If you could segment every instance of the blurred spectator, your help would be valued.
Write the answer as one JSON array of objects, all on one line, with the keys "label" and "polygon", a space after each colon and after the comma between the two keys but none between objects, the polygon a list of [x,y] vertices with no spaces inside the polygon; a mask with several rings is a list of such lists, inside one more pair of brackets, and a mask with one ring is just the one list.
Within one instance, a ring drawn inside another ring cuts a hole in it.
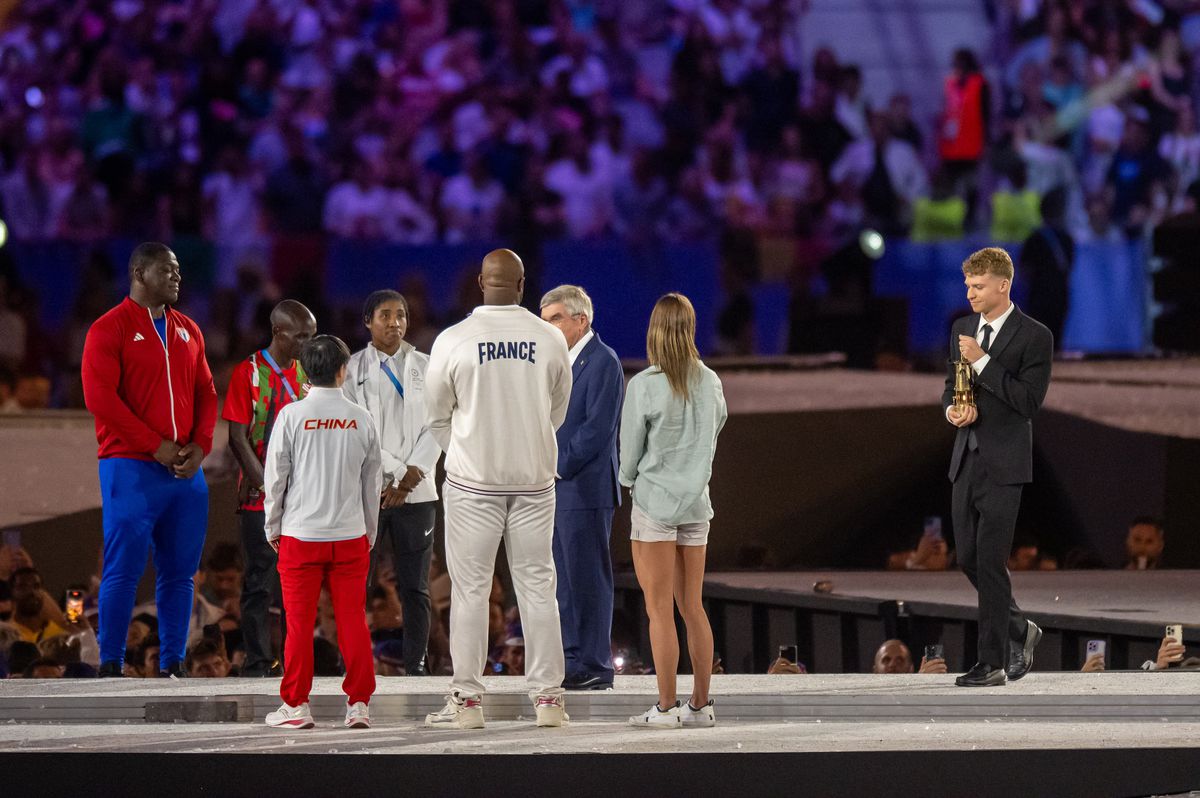
[{"label": "blurred spectator", "polygon": [[29,665],[40,658],[40,652],[37,645],[22,639],[14,642],[8,647],[7,664],[10,676],[16,674],[23,674]]},{"label": "blurred spectator", "polygon": [[64,666],[56,660],[46,657],[40,657],[29,663],[24,669],[22,674],[23,678],[30,679],[49,679],[62,678],[64,674]]},{"label": "blurred spectator", "polygon": [[492,241],[497,234],[500,217],[505,199],[503,188],[489,173],[485,161],[477,154],[472,153],[466,160],[465,172],[449,178],[444,184],[440,202],[441,209],[444,214],[445,240],[449,243],[459,243],[471,241]]},{"label": "blurred spectator", "polygon": [[13,571],[9,580],[12,592],[13,611],[12,622],[17,628],[23,641],[36,644],[48,638],[66,633],[67,623],[53,601],[44,589],[39,571],[31,567],[22,567]]},{"label": "blurred spectator", "polygon": [[976,183],[978,167],[988,143],[992,103],[989,84],[983,76],[976,55],[968,49],[960,49],[954,52],[952,72],[944,82],[944,108],[939,130],[938,147],[943,169],[948,178],[954,182],[956,192],[961,194],[967,201],[969,215],[973,215],[977,191]]},{"label": "blurred spectator", "polygon": [[51,185],[41,172],[39,152],[36,148],[29,148],[19,160],[17,168],[0,180],[0,199],[3,203],[3,218],[12,237],[19,241],[35,241],[54,237],[58,232],[57,222],[60,208],[66,199],[65,193]]},{"label": "blurred spectator", "polygon": [[1070,275],[1074,264],[1075,244],[1068,230],[1066,217],[1068,196],[1065,188],[1059,187],[1049,192],[1041,199],[1040,212],[1042,223],[1023,243],[1019,258],[1020,274],[1029,284],[1028,313],[1048,327],[1053,334],[1055,350],[1062,350],[1064,325],[1068,310]]},{"label": "blurred spectator", "polygon": [[895,553],[890,556],[887,565],[888,570],[943,571],[949,567],[950,555],[947,543],[939,534],[923,533],[919,539],[915,548]]},{"label": "blurred spectator", "polygon": [[505,639],[503,650],[499,658],[499,663],[504,666],[504,672],[508,675],[525,675],[525,647],[523,638],[518,636]]},{"label": "blurred spectator", "polygon": [[1160,139],[1158,149],[1159,156],[1171,168],[1172,196],[1170,211],[1176,213],[1184,211],[1183,203],[1186,190],[1200,177],[1200,133],[1197,129],[1195,111],[1190,103],[1185,103],[1179,108],[1173,129]]},{"label": "blurred spectator", "polygon": [[12,577],[17,570],[33,567],[33,562],[27,551],[22,547],[14,548],[6,544],[0,546],[0,582],[5,582],[11,584]]},{"label": "blurred spectator", "polygon": [[750,10],[738,0],[712,0],[700,5],[699,20],[709,40],[718,50],[722,75],[728,84],[736,84],[744,77],[756,53],[761,28],[754,20]]},{"label": "blurred spectator", "polygon": [[236,281],[237,270],[261,255],[261,238],[260,199],[262,191],[261,179],[251,168],[241,147],[229,146],[221,153],[218,170],[203,180],[202,193],[205,205],[205,228],[209,238],[217,247],[217,284],[221,287],[232,287]]},{"label": "blurred spectator", "polygon": [[1013,551],[1008,561],[1008,570],[1013,571],[1025,571],[1038,570],[1039,556],[1039,551],[1036,544],[1025,542],[1018,542],[1014,547]]},{"label": "blurred spectator", "polygon": [[912,101],[908,94],[898,93],[890,98],[886,113],[889,129],[893,138],[908,142],[918,152],[922,151],[924,140],[924,136],[913,118]]},{"label": "blurred spectator", "polygon": [[769,37],[764,40],[760,57],[762,63],[747,75],[741,85],[747,105],[747,118],[745,124],[745,134],[747,147],[756,152],[770,152],[780,141],[780,131],[795,119],[799,93],[800,77],[798,71],[789,67],[784,59],[781,43],[777,37]]},{"label": "blurred spectator", "polygon": [[224,632],[237,629],[240,618],[240,600],[244,570],[240,546],[232,543],[222,543],[213,547],[209,554],[197,586],[199,598],[214,608],[211,614],[215,615],[219,611],[221,615],[218,622]]},{"label": "blurred spectator", "polygon": [[1114,193],[1113,214],[1116,223],[1131,230],[1147,222],[1151,211],[1153,192],[1160,188],[1167,176],[1167,166],[1158,155],[1153,146],[1146,112],[1139,108],[1139,113],[1129,117],[1126,121],[1120,145],[1113,157],[1108,174],[1108,180]]},{"label": "blurred spectator", "polygon": [[1018,242],[1026,240],[1041,223],[1040,210],[1040,196],[1028,186],[1028,168],[1022,160],[1014,160],[1009,164],[1006,177],[991,195],[992,220],[990,234],[992,239],[999,242]]},{"label": "blurred spectator", "polygon": [[938,172],[933,179],[930,196],[918,198],[915,204],[913,225],[911,239],[918,243],[943,241],[960,239],[964,235],[967,212],[967,202],[961,197],[954,193],[953,179],[943,170]]},{"label": "blurred spectator", "polygon": [[1106,669],[1105,652],[1097,652],[1087,657],[1080,670],[1085,673],[1104,672]]},{"label": "blurred spectator", "polygon": [[383,238],[389,201],[388,192],[379,182],[375,168],[361,159],[353,167],[352,178],[336,184],[331,188],[326,199],[323,215],[324,230],[343,238],[365,240],[377,240]]},{"label": "blurred spectator", "polygon": [[1159,519],[1149,516],[1138,516],[1130,524],[1125,543],[1127,557],[1126,570],[1150,570],[1160,568],[1163,551],[1165,547],[1165,533],[1163,524]]},{"label": "blurred spectator", "polygon": [[770,666],[767,671],[767,675],[779,675],[783,674],[792,675],[799,675],[808,674],[805,666],[801,663],[795,663],[779,656]]},{"label": "blurred spectator", "polygon": [[602,167],[589,152],[586,140],[573,137],[566,145],[566,151],[562,157],[547,166],[544,177],[544,186],[563,198],[563,210],[567,234],[574,238],[594,238],[606,232],[611,228],[613,213],[613,175],[604,171]]},{"label": "blurred spectator", "polygon": [[11,626],[10,622],[12,617],[13,611],[12,592],[8,580],[0,580],[0,624],[7,626]]},{"label": "blurred spectator", "polygon": [[17,380],[13,372],[6,366],[0,364],[0,415],[20,413],[22,409],[16,397]]},{"label": "blurred spectator", "polygon": [[1186,647],[1183,642],[1171,637],[1164,637],[1157,652],[1156,659],[1152,661],[1147,661],[1141,666],[1143,670],[1164,670],[1175,664],[1182,663],[1186,654]]},{"label": "blurred spectator", "polygon": [[45,409],[50,406],[51,392],[52,387],[49,378],[39,373],[26,372],[21,374],[17,380],[15,395],[16,400],[22,411],[28,411]]},{"label": "blurred spectator", "polygon": [[912,207],[918,197],[926,193],[928,188],[928,177],[913,147],[906,142],[892,138],[887,119],[883,114],[872,114],[870,118],[870,139],[852,142],[831,169],[830,176],[835,183],[850,182],[860,193],[868,224],[876,225],[885,234],[903,233],[911,223]]},{"label": "blurred spectator", "polygon": [[[875,654],[872,672],[876,674],[910,674],[914,672],[914,666],[910,651],[903,641],[896,639],[886,640],[880,647]],[[944,659],[926,660],[923,656],[920,668],[918,672],[922,674],[944,674],[948,672]]]},{"label": "blurred spectator", "polygon": [[202,639],[188,650],[185,662],[185,668],[188,676],[195,678],[223,678],[228,676],[230,672],[230,665],[223,647],[218,643],[209,639]]}]

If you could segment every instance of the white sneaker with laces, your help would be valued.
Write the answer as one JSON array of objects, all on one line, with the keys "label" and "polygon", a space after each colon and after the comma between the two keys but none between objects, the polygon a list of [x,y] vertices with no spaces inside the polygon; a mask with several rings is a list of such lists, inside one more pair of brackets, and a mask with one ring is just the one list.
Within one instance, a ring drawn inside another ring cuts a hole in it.
[{"label": "white sneaker with laces", "polygon": [[664,711],[656,704],[644,713],[629,718],[630,725],[645,728],[666,729],[681,728],[682,724],[678,701],[673,705]]},{"label": "white sneaker with laces", "polygon": [[290,729],[307,729],[315,726],[308,702],[297,707],[293,707],[285,703],[278,709],[266,715],[265,722],[268,727]]},{"label": "white sneaker with laces", "polygon": [[348,704],[344,723],[345,728],[360,729],[370,728],[370,722],[368,705],[363,702],[357,702],[353,704]]},{"label": "white sneaker with laces", "polygon": [[453,693],[447,697],[447,705],[440,712],[427,714],[425,721],[425,726],[431,728],[473,729],[480,729],[484,727],[484,718],[480,696]]},{"label": "white sneaker with laces", "polygon": [[538,695],[535,701],[536,723],[537,727],[561,727],[565,722],[569,721],[569,717],[565,711],[565,707],[563,697],[559,695]]},{"label": "white sneaker with laces", "polygon": [[682,726],[696,728],[706,728],[715,726],[716,722],[714,707],[714,702],[711,698],[706,704],[699,708],[693,708],[690,701],[684,703],[679,710]]}]

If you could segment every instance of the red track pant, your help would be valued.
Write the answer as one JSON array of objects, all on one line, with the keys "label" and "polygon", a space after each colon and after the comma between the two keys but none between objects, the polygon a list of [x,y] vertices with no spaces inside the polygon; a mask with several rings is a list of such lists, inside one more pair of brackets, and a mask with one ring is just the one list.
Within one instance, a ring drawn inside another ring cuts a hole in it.
[{"label": "red track pant", "polygon": [[370,547],[366,537],[334,542],[309,542],[283,535],[280,542],[278,562],[287,627],[281,697],[289,706],[298,706],[308,701],[313,679],[313,632],[321,588],[327,583],[332,599],[340,649],[347,672],[342,686],[350,704],[358,702],[368,703],[376,685],[371,640],[365,614],[366,584],[370,561]]}]

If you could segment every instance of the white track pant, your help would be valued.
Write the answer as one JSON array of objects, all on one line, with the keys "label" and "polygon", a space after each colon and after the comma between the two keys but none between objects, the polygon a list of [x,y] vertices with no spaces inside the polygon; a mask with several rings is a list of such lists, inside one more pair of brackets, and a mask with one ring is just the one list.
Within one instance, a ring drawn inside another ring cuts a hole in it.
[{"label": "white track pant", "polygon": [[444,492],[446,560],[452,585],[450,615],[450,651],[454,669],[452,690],[480,696],[485,690],[481,675],[487,663],[489,603],[499,542],[504,540],[519,608],[526,649],[526,673],[531,696],[562,693],[564,658],[556,593],[556,575],[552,551],[555,505],[555,491],[533,496],[486,496],[464,491],[446,482]]}]

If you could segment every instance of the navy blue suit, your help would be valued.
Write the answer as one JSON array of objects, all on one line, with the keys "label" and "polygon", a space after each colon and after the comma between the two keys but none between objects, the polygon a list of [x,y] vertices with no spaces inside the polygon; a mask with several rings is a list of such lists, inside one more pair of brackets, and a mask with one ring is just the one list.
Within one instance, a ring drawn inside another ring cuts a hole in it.
[{"label": "navy blue suit", "polygon": [[558,449],[555,526],[552,548],[558,577],[557,590],[567,677],[588,676],[611,680],[613,673],[611,654],[611,627],[614,595],[610,543],[613,513],[619,501],[617,438],[624,390],[623,369],[614,351],[595,335],[584,347],[572,367],[573,385],[566,419],[557,432]]}]

